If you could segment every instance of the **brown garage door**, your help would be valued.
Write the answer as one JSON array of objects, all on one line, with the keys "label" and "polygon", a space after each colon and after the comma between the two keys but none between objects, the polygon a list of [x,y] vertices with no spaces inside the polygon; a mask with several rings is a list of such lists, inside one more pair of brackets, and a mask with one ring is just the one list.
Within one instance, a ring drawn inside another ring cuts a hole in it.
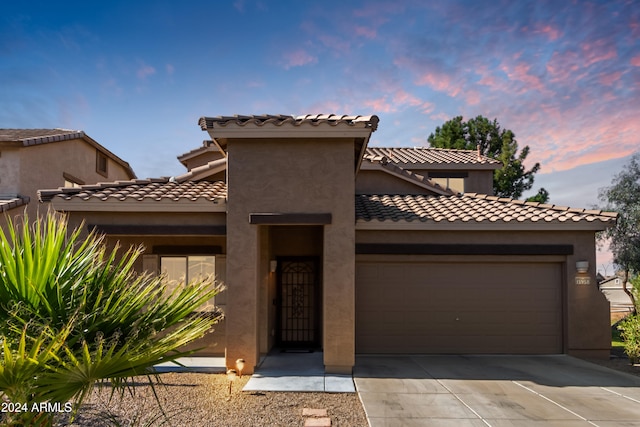
[{"label": "brown garage door", "polygon": [[361,353],[474,353],[549,354],[562,352],[561,268],[559,263],[424,263],[396,262],[380,263],[358,262],[356,273],[356,352]]}]

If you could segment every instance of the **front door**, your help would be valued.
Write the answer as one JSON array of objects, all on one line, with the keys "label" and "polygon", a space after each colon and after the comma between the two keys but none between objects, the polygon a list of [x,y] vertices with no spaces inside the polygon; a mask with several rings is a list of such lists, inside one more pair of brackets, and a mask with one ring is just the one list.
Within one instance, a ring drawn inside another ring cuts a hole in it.
[{"label": "front door", "polygon": [[320,319],[319,305],[320,300],[318,267],[319,263],[318,257],[278,257],[277,292],[278,297],[277,314],[277,324],[278,332],[276,338],[278,346],[282,348],[318,348],[320,341],[319,331]]}]

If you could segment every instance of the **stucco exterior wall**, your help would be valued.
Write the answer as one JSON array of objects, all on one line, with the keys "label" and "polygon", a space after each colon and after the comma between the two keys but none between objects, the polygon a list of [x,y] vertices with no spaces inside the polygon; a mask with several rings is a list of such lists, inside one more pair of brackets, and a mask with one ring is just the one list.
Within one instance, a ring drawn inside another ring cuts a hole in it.
[{"label": "stucco exterior wall", "polygon": [[382,171],[370,170],[359,170],[356,181],[356,194],[430,194],[430,192],[426,189],[391,175]]},{"label": "stucco exterior wall", "polygon": [[326,369],[332,371],[351,371],[355,359],[354,346],[354,230],[353,226],[354,210],[353,196],[355,190],[353,141],[349,139],[306,139],[286,140],[270,139],[252,140],[238,139],[228,141],[228,190],[229,194],[227,226],[228,235],[234,237],[228,241],[227,273],[229,280],[227,338],[227,362],[243,357],[252,368],[257,364],[260,339],[259,335],[260,289],[268,285],[268,265],[260,252],[262,235],[259,227],[248,223],[250,213],[332,213],[332,224],[324,226],[323,283],[323,307],[324,313],[323,344]]},{"label": "stucco exterior wall", "polygon": [[[429,194],[429,191],[423,188],[379,170],[363,169],[358,172],[356,183],[356,194]],[[444,170],[437,170],[438,173],[445,173],[449,172],[454,173],[466,172],[468,175],[465,179],[465,185],[464,192],[468,193],[493,194],[493,171],[473,170],[468,171],[461,169],[448,171]],[[406,169],[428,178],[429,173],[429,169],[419,169],[406,168]]]},{"label": "stucco exterior wall", "polygon": [[21,168],[20,153],[19,149],[13,148],[0,148],[0,195],[7,194],[20,194],[20,186]]},{"label": "stucco exterior wall", "polygon": [[[493,195],[493,170],[467,170],[468,175],[465,179],[465,184],[464,193],[476,193]],[[428,177],[427,171],[414,170],[415,173],[423,174]],[[463,170],[452,170],[451,172],[460,172]],[[443,170],[438,170],[439,173],[448,172]]]},{"label": "stucco exterior wall", "polygon": [[[32,217],[39,212],[45,213],[47,208],[38,203],[37,193],[38,189],[50,189],[64,186],[63,172],[69,174],[81,180],[86,184],[130,179],[127,172],[121,165],[108,158],[107,177],[96,172],[96,148],[80,139],[73,140],[61,141],[53,143],[36,145],[20,148],[19,152],[20,158],[20,167],[18,176],[19,182],[19,194],[30,196],[31,200],[28,206],[27,213]],[[4,170],[0,169],[0,175],[5,176]]]},{"label": "stucco exterior wall", "polygon": [[[564,351],[569,354],[588,357],[608,357],[610,349],[609,303],[597,287],[596,270],[595,236],[593,231],[454,231],[370,231],[358,230],[356,234],[356,243],[420,243],[453,244],[573,244],[574,251],[572,255],[561,256],[562,265],[564,333]],[[577,261],[589,261],[589,269],[590,285],[579,285],[575,282]],[[490,257],[508,262],[522,261],[533,257],[502,255]],[[477,255],[467,257],[475,261],[482,260],[484,256]],[[356,259],[372,259],[370,255],[358,255]],[[430,256],[430,260],[446,259],[446,256]],[[554,256],[548,260],[554,261],[559,256]],[[419,258],[425,261],[428,257],[423,256]],[[384,255],[388,258],[393,255]]]},{"label": "stucco exterior wall", "polygon": [[[120,247],[122,251],[126,250],[131,247],[143,246],[145,250],[142,256],[137,259],[134,265],[135,270],[141,273],[145,271],[145,255],[158,255],[158,247],[163,247],[163,255],[171,255],[171,247],[175,248],[176,254],[187,255],[184,248],[189,248],[194,251],[192,255],[198,255],[198,248],[208,248],[215,246],[220,248],[221,255],[216,254],[216,279],[226,287],[226,236],[183,236],[179,235],[169,236],[110,235],[105,239],[109,248]],[[222,213],[167,213],[105,212],[74,212],[69,215],[69,227],[77,227],[84,223],[83,230],[87,233],[87,225],[224,225],[226,215]],[[201,349],[196,355],[201,356],[224,356],[226,341],[226,320],[223,320],[215,326],[213,331],[184,349]],[[215,298],[216,305],[226,312],[226,289]],[[149,273],[159,273],[158,259],[155,259],[155,270]]]}]

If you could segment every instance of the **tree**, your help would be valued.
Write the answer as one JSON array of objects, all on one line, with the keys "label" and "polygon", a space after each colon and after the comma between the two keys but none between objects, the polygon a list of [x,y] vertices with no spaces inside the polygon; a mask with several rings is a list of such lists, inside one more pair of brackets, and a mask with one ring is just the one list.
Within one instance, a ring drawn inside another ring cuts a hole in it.
[{"label": "tree", "polygon": [[194,311],[219,291],[212,278],[178,287],[172,292],[168,291],[164,278],[137,274],[133,266],[142,250],[134,248],[121,253],[118,248],[109,251],[103,237],[93,233],[81,240],[81,227],[69,232],[66,218],[50,213],[46,218],[36,220],[31,227],[26,217],[21,224],[8,223],[8,235],[0,228],[0,354],[0,401],[7,399],[14,404],[25,404],[26,412],[0,414],[0,422],[4,425],[52,425],[53,413],[36,409],[31,405],[46,402],[71,405],[77,410],[96,382],[107,380],[119,390],[124,390],[133,376],[152,374],[154,365],[193,353],[181,349],[184,345],[201,337],[221,318],[218,313],[198,313]]},{"label": "tree", "polygon": [[611,186],[600,190],[599,195],[600,201],[604,203],[603,210],[617,212],[619,216],[614,227],[609,228],[598,236],[602,239],[610,239],[610,248],[614,257],[614,263],[624,271],[623,290],[629,295],[636,308],[636,302],[632,291],[626,287],[630,276],[640,273],[640,153],[636,153],[625,166],[622,171],[613,178]]},{"label": "tree", "polygon": [[[513,132],[507,129],[502,129],[496,119],[490,121],[482,115],[464,122],[462,116],[457,116],[436,129],[428,138],[431,147],[470,150],[480,149],[480,154],[500,161],[503,166],[494,172],[494,195],[501,197],[520,198],[524,192],[532,188],[534,181],[534,175],[540,170],[540,164],[536,163],[529,171],[525,170],[524,162],[530,150],[527,145],[518,153],[518,145]],[[527,200],[546,203],[550,194],[543,188],[535,195]]]}]

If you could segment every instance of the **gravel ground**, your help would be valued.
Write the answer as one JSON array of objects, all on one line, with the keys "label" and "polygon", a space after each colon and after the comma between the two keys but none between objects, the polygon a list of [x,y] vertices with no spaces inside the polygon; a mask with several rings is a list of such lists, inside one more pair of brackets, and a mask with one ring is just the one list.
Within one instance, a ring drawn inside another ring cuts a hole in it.
[{"label": "gravel ground", "polygon": [[[162,415],[146,378],[141,378],[134,389],[134,395],[127,394],[121,399],[116,396],[109,402],[110,388],[96,389],[80,410],[72,426],[76,427],[95,426],[223,426],[227,427],[264,426],[304,426],[303,408],[326,409],[333,426],[351,426],[364,427],[368,426],[363,408],[356,393],[301,393],[279,392],[241,392],[250,376],[239,377],[232,385],[232,393],[229,397],[229,383],[225,374],[165,373],[161,376],[163,385],[154,385],[167,418]],[[67,420],[61,419],[58,426],[69,425]]]},{"label": "gravel ground", "polygon": [[[108,388],[97,388],[86,402],[73,424],[69,424],[67,420],[61,419],[58,425],[79,427],[98,426],[223,426],[227,427],[264,426],[304,426],[303,408],[326,409],[333,426],[368,426],[365,413],[356,393],[334,393],[241,392],[249,377],[238,378],[232,385],[232,392],[229,396],[229,384],[225,374],[168,373],[162,375],[162,384],[154,386],[166,415],[162,415],[146,378],[141,378],[132,391],[133,395],[127,392],[121,400],[118,396],[109,401],[110,392]],[[609,360],[589,360],[594,363],[613,369],[640,376],[640,366],[632,366],[626,357],[614,357]]]}]

